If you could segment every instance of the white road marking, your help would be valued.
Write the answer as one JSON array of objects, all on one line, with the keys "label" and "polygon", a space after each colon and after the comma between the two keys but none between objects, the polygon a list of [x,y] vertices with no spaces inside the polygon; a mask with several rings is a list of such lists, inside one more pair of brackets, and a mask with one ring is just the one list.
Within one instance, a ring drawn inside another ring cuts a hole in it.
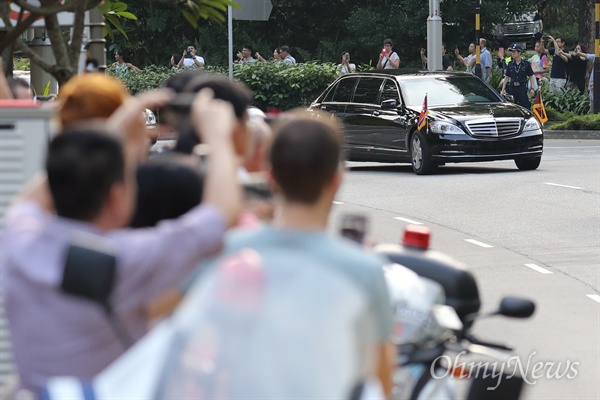
[{"label": "white road marking", "polygon": [[393,218],[399,220],[412,224],[416,225],[420,225],[424,224],[422,222],[418,222],[413,220],[401,217],[395,217]]},{"label": "white road marking", "polygon": [[484,248],[492,248],[493,246],[473,239],[463,239],[468,242]]},{"label": "white road marking", "polygon": [[544,274],[552,274],[554,273],[550,271],[535,264],[524,264],[525,266],[538,272]]},{"label": "white road marking", "polygon": [[555,186],[568,188],[580,190],[584,190],[584,188],[580,187],[571,186],[567,185],[557,184],[555,183],[545,182],[545,184]]},{"label": "white road marking", "polygon": [[338,201],[333,201],[332,203],[337,205],[341,205],[345,204],[345,203]]},{"label": "white road marking", "polygon": [[592,295],[588,295],[586,296],[597,302],[600,303],[600,295],[593,294]]}]

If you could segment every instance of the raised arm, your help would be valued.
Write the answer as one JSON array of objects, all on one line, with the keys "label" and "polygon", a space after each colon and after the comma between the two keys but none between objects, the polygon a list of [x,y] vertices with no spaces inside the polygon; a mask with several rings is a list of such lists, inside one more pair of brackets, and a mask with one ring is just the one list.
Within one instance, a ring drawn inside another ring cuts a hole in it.
[{"label": "raised arm", "polygon": [[233,145],[232,134],[235,118],[231,104],[221,100],[214,99],[211,89],[203,89],[196,97],[192,106],[192,119],[196,132],[200,138],[201,142],[209,146],[209,165],[204,187],[204,194],[203,203],[212,205],[223,213],[229,226],[234,225],[242,208],[242,192],[237,180],[237,172],[236,157]]}]

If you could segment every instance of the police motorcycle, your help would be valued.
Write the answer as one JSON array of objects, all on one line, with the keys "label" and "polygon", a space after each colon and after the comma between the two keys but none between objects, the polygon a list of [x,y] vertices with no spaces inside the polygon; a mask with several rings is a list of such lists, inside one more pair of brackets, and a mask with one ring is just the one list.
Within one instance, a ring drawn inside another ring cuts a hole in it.
[{"label": "police motorcycle", "polygon": [[512,297],[503,298],[497,310],[481,315],[478,287],[475,278],[463,264],[442,253],[429,250],[429,229],[417,226],[407,226],[402,245],[382,244],[375,247],[375,251],[387,257],[391,263],[384,269],[390,293],[394,314],[393,338],[398,348],[397,367],[394,376],[394,399],[410,400],[425,399],[466,399],[470,400],[503,399],[519,399],[523,391],[524,377],[520,375],[510,347],[477,339],[470,331],[477,319],[498,315],[513,318],[529,318],[535,310],[535,304],[528,300]]}]

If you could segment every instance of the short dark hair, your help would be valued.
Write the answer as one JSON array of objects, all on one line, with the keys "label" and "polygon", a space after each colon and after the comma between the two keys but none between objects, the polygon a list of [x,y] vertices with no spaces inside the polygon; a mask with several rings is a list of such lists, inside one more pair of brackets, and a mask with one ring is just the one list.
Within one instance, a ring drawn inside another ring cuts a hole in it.
[{"label": "short dark hair", "polygon": [[289,53],[290,51],[290,47],[286,45],[284,45],[280,47],[280,54],[281,52],[285,52]]},{"label": "short dark hair", "polygon": [[280,124],[276,125],[274,138],[269,155],[274,177],[281,188],[284,196],[288,201],[311,204],[317,201],[323,190],[331,180],[343,159],[343,150],[344,140],[339,124],[325,115],[321,114],[309,115],[305,113],[296,112],[291,118],[285,118]]},{"label": "short dark hair", "polygon": [[191,93],[197,93],[206,88],[212,89],[215,98],[227,101],[233,105],[236,118],[242,120],[246,112],[247,108],[251,103],[252,99],[251,92],[242,84],[231,81],[225,78],[210,76],[204,74],[194,78],[184,87],[184,92]]},{"label": "short dark hair", "polygon": [[124,182],[125,174],[125,163],[122,145],[111,132],[101,127],[92,127],[88,125],[73,127],[55,136],[50,143],[46,160],[46,169],[50,189],[57,215],[67,218],[83,221],[90,221],[100,213],[109,195],[111,188],[115,183]]},{"label": "short dark hair", "polygon": [[155,226],[161,220],[176,218],[184,214],[200,203],[202,195],[202,178],[199,172],[192,168],[181,154],[160,154],[140,165],[137,170],[137,195],[136,208],[130,226],[136,228]]},{"label": "short dark hair", "polygon": [[189,47],[194,47],[192,48],[197,49],[196,45],[192,43],[189,43],[186,47],[186,48]]},{"label": "short dark hair", "polygon": [[387,44],[388,44],[393,47],[393,43],[392,39],[388,38],[386,39],[385,39],[383,43],[384,45]]},{"label": "short dark hair", "polygon": [[[197,93],[203,89],[208,88],[212,89],[215,98],[223,100],[232,104],[236,118],[242,122],[247,112],[246,111],[252,100],[251,92],[242,84],[228,80],[229,79],[204,74],[194,78],[185,86],[183,92],[190,93]],[[180,134],[174,150],[183,153],[188,154],[192,153],[194,146],[200,143],[194,129],[191,124],[184,128]]]}]

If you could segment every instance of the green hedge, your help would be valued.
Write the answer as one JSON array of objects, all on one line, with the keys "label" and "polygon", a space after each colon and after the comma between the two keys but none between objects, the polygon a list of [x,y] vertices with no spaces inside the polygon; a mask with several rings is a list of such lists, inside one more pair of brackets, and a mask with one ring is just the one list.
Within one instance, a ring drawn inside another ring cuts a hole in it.
[{"label": "green hedge", "polygon": [[585,130],[600,131],[600,114],[589,114],[587,115],[580,115],[574,116],[562,123],[553,125],[548,129],[555,130]]},{"label": "green hedge", "polygon": [[[256,63],[235,67],[234,72],[235,79],[246,84],[252,91],[254,98],[254,105],[266,111],[270,108],[276,108],[283,110],[306,106],[316,98],[338,75],[335,64],[327,63],[323,64],[315,63],[310,63],[291,65],[280,63]],[[130,72],[123,76],[116,76],[113,65],[106,70],[107,74],[117,77],[123,81],[130,92],[134,94],[159,87],[168,78],[181,70],[166,67],[150,66],[145,68],[139,73]],[[204,71],[224,76],[228,76],[228,71],[222,68],[208,67]]]}]

